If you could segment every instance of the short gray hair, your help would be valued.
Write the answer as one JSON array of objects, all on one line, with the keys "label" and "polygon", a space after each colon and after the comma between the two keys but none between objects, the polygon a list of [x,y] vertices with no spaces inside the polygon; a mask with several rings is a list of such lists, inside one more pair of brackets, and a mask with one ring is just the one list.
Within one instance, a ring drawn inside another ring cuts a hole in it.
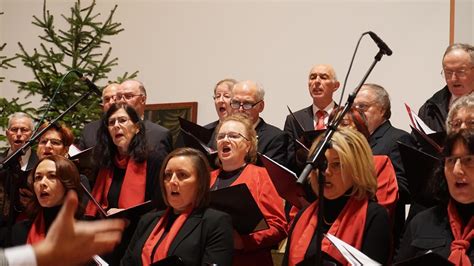
[{"label": "short gray hair", "polygon": [[448,46],[443,56],[443,63],[444,61],[444,57],[445,59],[446,55],[455,50],[461,50],[467,52],[470,56],[471,65],[472,64],[474,64],[474,46],[464,43],[455,43],[453,44]]},{"label": "short gray hair", "polygon": [[10,128],[11,124],[14,119],[18,119],[25,118],[29,119],[30,123],[30,129],[33,130],[34,126],[34,122],[32,118],[29,114],[22,112],[16,112],[12,114],[8,117],[8,128]]},{"label": "short gray hair", "polygon": [[446,121],[446,130],[448,134],[452,132],[452,128],[450,124],[450,123],[460,110],[465,109],[470,110],[472,113],[474,110],[474,95],[472,92],[471,94],[465,95],[458,98],[452,105],[448,113]]},{"label": "short gray hair", "polygon": [[391,116],[391,106],[390,99],[389,95],[385,89],[380,85],[372,83],[367,83],[362,86],[374,92],[376,98],[376,102],[380,105],[381,105],[384,110],[384,114],[383,117],[388,120]]}]

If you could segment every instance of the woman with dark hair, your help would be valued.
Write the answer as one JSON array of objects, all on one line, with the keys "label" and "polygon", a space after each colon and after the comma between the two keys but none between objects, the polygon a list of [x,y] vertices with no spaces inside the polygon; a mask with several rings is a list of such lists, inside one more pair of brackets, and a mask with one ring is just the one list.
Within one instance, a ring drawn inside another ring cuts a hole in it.
[{"label": "woman with dark hair", "polygon": [[177,256],[181,258],[185,265],[231,265],[233,249],[231,219],[228,214],[209,208],[209,184],[210,180],[209,165],[205,156],[199,151],[189,148],[179,148],[170,153],[166,158],[161,169],[159,181],[162,188],[162,196],[168,208],[164,211],[155,212],[143,216],[138,225],[133,237],[121,262],[122,265],[148,265],[171,256]]},{"label": "woman with dark hair", "polygon": [[[56,217],[62,205],[65,196],[68,190],[75,190],[80,200],[83,192],[80,182],[79,172],[73,162],[60,155],[50,155],[41,158],[37,164],[30,173],[30,179],[33,180],[31,186],[31,190],[34,191],[34,195],[29,202],[26,209],[26,213],[30,219],[18,223],[13,226],[12,237],[12,245],[15,246],[27,243],[32,244],[36,243],[44,239],[48,231],[50,226]],[[76,218],[82,218],[83,208],[81,205],[76,212]],[[2,235],[2,240],[7,240]]]},{"label": "woman with dark hair", "polygon": [[265,168],[259,167],[255,165],[257,152],[257,136],[254,128],[249,119],[245,116],[241,114],[234,114],[223,119],[219,124],[216,129],[215,139],[217,144],[219,163],[219,168],[211,173],[211,190],[219,189],[240,184],[246,184],[249,190],[268,224],[268,229],[244,235],[234,233],[234,246],[235,250],[234,254],[233,265],[243,265],[247,266],[256,265],[260,266],[273,265],[271,254],[271,248],[275,246],[287,236],[287,225],[284,214],[283,207],[283,201],[278,194]]},{"label": "woman with dark hair", "polygon": [[[371,151],[367,141],[361,133],[349,128],[340,128],[332,136],[330,148],[324,153],[328,164],[325,173],[326,181],[324,187],[324,194],[325,202],[323,213],[323,224],[317,225],[318,201],[314,202],[306,208],[300,211],[292,223],[288,239],[283,265],[317,265],[316,251],[318,248],[316,238],[316,227],[321,226],[324,233],[330,233],[359,250],[374,260],[384,265],[388,262],[390,251],[390,233],[389,218],[386,210],[374,201],[377,185],[374,166]],[[348,265],[347,261],[335,247],[327,239],[323,239],[321,246],[324,260],[344,265]],[[317,170],[310,172],[310,183],[314,193],[318,192]],[[313,143],[311,151],[315,150],[318,140]]]},{"label": "woman with dark hair", "polygon": [[[94,152],[94,157],[96,162],[100,167],[92,192],[92,194],[99,204],[110,214],[114,213],[122,209],[128,208],[148,200],[152,200],[156,201],[160,207],[163,206],[158,181],[159,168],[162,161],[161,157],[153,153],[148,153],[144,124],[134,109],[128,105],[113,104],[103,116],[98,133],[98,140]],[[98,208],[90,201],[86,208],[86,216],[98,216]]]},{"label": "woman with dark hair", "polygon": [[409,223],[404,234],[396,260],[401,261],[430,252],[438,254],[457,265],[465,266],[474,264],[474,143],[474,130],[467,128],[449,134],[444,145],[444,164],[433,182],[434,193],[440,201],[438,205],[418,213]]}]

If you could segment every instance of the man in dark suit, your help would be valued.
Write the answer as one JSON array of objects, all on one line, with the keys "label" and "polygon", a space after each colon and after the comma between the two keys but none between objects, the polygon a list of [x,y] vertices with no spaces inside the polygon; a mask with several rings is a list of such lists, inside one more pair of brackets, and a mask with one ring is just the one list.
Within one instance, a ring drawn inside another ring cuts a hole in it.
[{"label": "man in dark suit", "polygon": [[[287,116],[284,127],[284,131],[288,133],[290,137],[289,148],[289,153],[293,161],[294,159],[294,143],[295,139],[299,139],[303,133],[297,122],[300,122],[304,131],[308,131],[317,129],[324,129],[328,122],[328,118],[333,109],[336,105],[333,99],[333,93],[338,89],[340,85],[335,72],[331,65],[321,64],[312,67],[309,73],[308,82],[308,90],[313,102],[310,106],[297,111],[294,114],[297,120],[297,121],[290,115]],[[317,114],[322,115],[323,116],[319,118]],[[292,169],[297,170],[295,165]],[[319,124],[319,128],[318,127],[318,121],[322,121]]]},{"label": "man in dark suit", "polygon": [[408,145],[413,146],[413,141],[410,134],[400,129],[393,127],[389,120],[391,116],[391,106],[389,96],[387,92],[382,86],[375,84],[364,84],[355,99],[354,106],[366,115],[368,128],[370,134],[369,143],[374,155],[386,155],[390,158],[395,170],[399,192],[399,200],[397,206],[395,217],[395,243],[397,245],[403,228],[405,214],[404,205],[410,203],[410,195],[407,178],[401,158],[397,142],[398,141]]},{"label": "man in dark suit", "polygon": [[[134,80],[128,80],[120,84],[111,84],[104,88],[102,95],[103,107],[103,112],[105,113],[113,103],[125,103],[132,106],[143,119],[146,102],[146,91],[144,86],[141,82]],[[169,130],[159,125],[147,120],[145,120],[146,133],[148,145],[152,151],[155,151],[165,156],[172,150],[172,138]],[[95,146],[97,139],[97,131],[100,125],[100,120],[86,124],[80,136],[79,147],[80,149],[84,149]]]},{"label": "man in dark suit", "polygon": [[258,142],[258,152],[259,152],[268,156],[284,166],[288,166],[288,153],[287,149],[289,141],[287,133],[272,125],[267,123],[260,117],[260,113],[265,109],[264,96],[265,92],[262,86],[253,81],[248,80],[246,81],[241,81],[234,85],[232,91],[231,108],[233,113],[238,113],[238,112],[246,114],[254,125],[257,134]]},{"label": "man in dark suit", "polygon": [[[33,152],[31,148],[28,148],[23,155],[19,157],[18,162],[15,162],[13,168],[8,168],[8,171],[2,170],[0,174],[0,225],[5,225],[10,216],[10,192],[13,182],[12,177],[17,176],[15,179],[21,177],[26,183],[26,176],[28,173],[34,166],[38,160],[35,152]],[[7,157],[22,147],[30,138],[33,132],[34,126],[33,119],[27,114],[22,112],[18,112],[10,115],[8,122],[8,129],[6,130],[6,134],[10,147],[0,157],[0,161],[3,161]],[[23,209],[20,198],[17,198],[18,194],[14,195],[15,201],[14,209],[17,210],[12,213],[14,219],[19,211]],[[25,193],[22,188],[19,188],[19,194]],[[18,190],[14,187],[15,193]]]},{"label": "man in dark suit", "polygon": [[453,102],[458,98],[464,95],[468,95],[474,91],[474,46],[468,44],[456,43],[447,47],[443,57],[442,64],[443,69],[442,73],[447,85],[442,89],[437,92],[423,104],[418,113],[419,117],[433,130],[437,132],[446,131],[445,125],[448,112]]}]

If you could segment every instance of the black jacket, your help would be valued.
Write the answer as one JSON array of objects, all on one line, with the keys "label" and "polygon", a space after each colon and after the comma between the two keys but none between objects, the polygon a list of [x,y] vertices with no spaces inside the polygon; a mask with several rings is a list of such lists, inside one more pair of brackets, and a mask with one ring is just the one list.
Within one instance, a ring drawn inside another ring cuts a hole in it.
[{"label": "black jacket", "polygon": [[423,104],[419,110],[418,115],[425,123],[428,126],[433,130],[437,132],[446,131],[445,124],[448,113],[449,103],[451,97],[451,93],[446,85],[445,87],[437,92]]},{"label": "black jacket", "polygon": [[[167,256],[176,255],[182,258],[186,266],[199,265],[216,264],[220,266],[232,265],[233,241],[233,231],[230,215],[213,209],[208,208],[204,210],[195,210],[187,219],[171,244]],[[132,238],[124,256],[121,261],[121,265],[142,265],[141,257],[143,246],[165,211],[161,211],[148,214],[142,217]]]}]

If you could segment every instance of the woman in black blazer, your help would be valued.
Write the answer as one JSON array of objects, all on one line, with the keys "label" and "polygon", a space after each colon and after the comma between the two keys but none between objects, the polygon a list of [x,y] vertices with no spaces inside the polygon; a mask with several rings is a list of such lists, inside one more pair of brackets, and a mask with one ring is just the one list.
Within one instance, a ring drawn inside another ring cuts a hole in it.
[{"label": "woman in black blazer", "polygon": [[174,151],[167,156],[160,171],[160,183],[164,200],[168,207],[166,210],[145,215],[140,221],[124,256],[121,261],[121,265],[148,265],[171,256],[177,256],[181,258],[185,265],[199,265],[216,264],[220,266],[231,265],[233,248],[233,231],[230,215],[207,207],[210,177],[209,172],[209,164],[203,154],[196,150],[188,148],[182,148]]}]

